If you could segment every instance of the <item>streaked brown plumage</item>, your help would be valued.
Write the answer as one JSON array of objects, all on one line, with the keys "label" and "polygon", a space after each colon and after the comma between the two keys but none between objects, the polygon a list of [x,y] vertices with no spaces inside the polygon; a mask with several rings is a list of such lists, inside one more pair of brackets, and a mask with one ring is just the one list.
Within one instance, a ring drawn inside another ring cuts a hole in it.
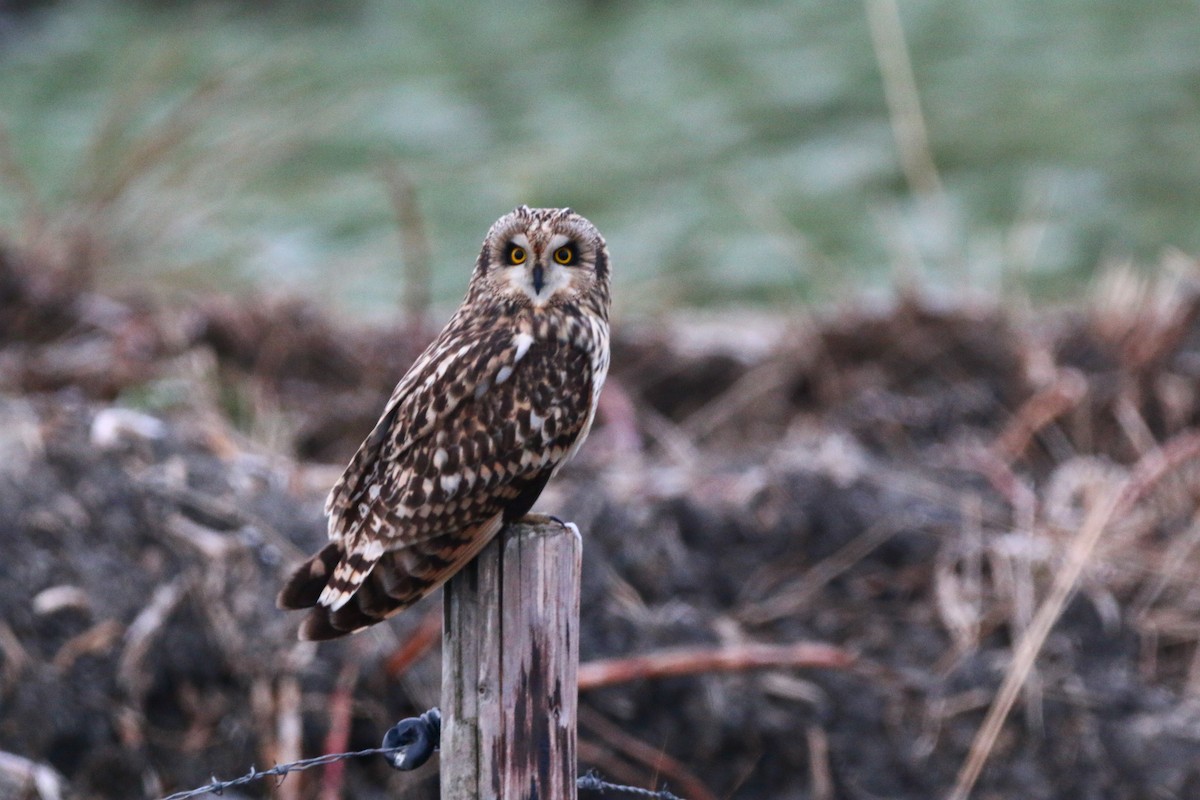
[{"label": "streaked brown plumage", "polygon": [[464,301],[444,329],[398,384],[375,428],[361,446],[327,500],[330,544],[296,570],[277,598],[282,609],[312,608],[299,631],[301,639],[330,639],[360,630],[409,606],[445,582],[483,548],[504,523],[525,516],[552,475],[577,450],[589,431],[608,366],[609,261],[605,242],[592,223],[568,209],[532,209],[522,206],[495,222],[486,237]]}]

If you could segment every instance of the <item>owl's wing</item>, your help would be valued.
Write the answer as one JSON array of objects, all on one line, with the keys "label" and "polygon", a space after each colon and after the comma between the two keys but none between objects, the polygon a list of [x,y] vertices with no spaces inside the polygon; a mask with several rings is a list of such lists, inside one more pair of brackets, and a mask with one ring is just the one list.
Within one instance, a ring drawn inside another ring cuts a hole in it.
[{"label": "owl's wing", "polygon": [[503,520],[523,516],[589,424],[592,399],[590,358],[565,341],[534,341],[531,335],[508,329],[441,338],[403,379],[380,421],[330,495],[330,538],[338,541],[341,557],[316,602],[338,614],[386,554],[390,566],[382,578],[389,584],[372,594],[409,604],[435,588],[486,544]]},{"label": "owl's wing", "polygon": [[[471,345],[456,316],[420,356],[396,385],[376,425],[360,446],[327,498],[324,509],[329,519],[329,539],[340,539],[345,533],[339,522],[353,495],[373,473],[372,464],[377,464],[385,448],[402,450],[404,442],[396,440],[401,431],[411,429],[416,407],[431,407],[431,395],[445,391],[444,382],[454,381],[462,367],[454,363],[458,355],[470,352]],[[482,349],[485,343],[477,340],[473,349]],[[452,368],[456,374],[447,379]],[[460,379],[470,379],[469,373]]]}]

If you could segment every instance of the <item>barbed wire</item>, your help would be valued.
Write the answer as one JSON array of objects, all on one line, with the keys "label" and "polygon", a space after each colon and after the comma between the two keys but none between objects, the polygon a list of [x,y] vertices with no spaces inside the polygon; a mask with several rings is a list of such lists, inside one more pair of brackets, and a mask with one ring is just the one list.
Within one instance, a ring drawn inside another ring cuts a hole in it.
[{"label": "barbed wire", "polygon": [[684,800],[665,789],[659,790],[653,790],[623,785],[609,783],[600,778],[596,771],[591,771],[577,779],[577,789],[581,791],[590,791],[602,794],[612,792],[661,800]]},{"label": "barbed wire", "polygon": [[[222,795],[225,790],[270,777],[284,777],[289,773],[350,759],[374,755],[383,755],[389,759],[404,748],[372,748],[359,751],[326,755],[279,765],[267,770],[259,771],[253,766],[247,774],[235,779],[222,781],[215,778],[207,785],[167,796],[162,800],[187,800],[209,794]],[[653,790],[611,783],[603,780],[594,770],[577,779],[577,790],[603,794],[614,793],[660,800],[684,800],[666,789]]]},{"label": "barbed wire", "polygon": [[248,773],[238,778],[222,781],[213,776],[212,781],[207,785],[167,796],[162,800],[186,800],[208,794],[221,795],[227,789],[270,777],[283,777],[290,773],[345,760],[374,755],[384,755],[390,758],[404,748],[384,748],[380,747],[353,752],[330,754],[283,764],[261,771],[252,766]]},{"label": "barbed wire", "polygon": [[[227,789],[270,777],[285,778],[287,774],[350,759],[383,754],[394,768],[407,771],[418,767],[425,763],[438,748],[440,741],[441,718],[438,709],[434,708],[417,717],[403,720],[389,730],[385,736],[383,747],[343,753],[329,754],[279,765],[260,771],[253,767],[244,776],[224,781],[213,777],[211,782],[204,786],[170,795],[162,800],[187,800],[209,794],[221,795]],[[593,770],[577,779],[577,790],[602,794],[614,793],[659,800],[683,800],[667,790],[652,790],[606,782]]]}]

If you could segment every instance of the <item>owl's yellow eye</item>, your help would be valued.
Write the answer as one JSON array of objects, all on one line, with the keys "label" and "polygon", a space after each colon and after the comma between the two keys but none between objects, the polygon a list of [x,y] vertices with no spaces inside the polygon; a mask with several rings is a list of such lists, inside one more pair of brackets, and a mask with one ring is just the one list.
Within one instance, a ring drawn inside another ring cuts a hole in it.
[{"label": "owl's yellow eye", "polygon": [[554,260],[558,263],[564,265],[570,265],[574,260],[575,254],[574,249],[569,246],[564,246],[557,249],[554,253]]},{"label": "owl's yellow eye", "polygon": [[509,246],[508,256],[509,262],[514,265],[518,265],[524,263],[527,259],[527,250],[517,245],[513,244]]}]

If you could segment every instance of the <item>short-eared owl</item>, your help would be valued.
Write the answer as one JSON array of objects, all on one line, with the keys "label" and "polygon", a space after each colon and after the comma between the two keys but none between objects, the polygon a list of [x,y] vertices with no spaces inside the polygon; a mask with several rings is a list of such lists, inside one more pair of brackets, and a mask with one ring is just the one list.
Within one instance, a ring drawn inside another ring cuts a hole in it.
[{"label": "short-eared owl", "polygon": [[278,596],[279,606],[288,609],[312,608],[299,631],[301,639],[322,640],[342,636],[383,620],[427,595],[471,560],[506,523],[527,514],[549,479],[577,451],[590,429],[609,362],[610,263],[604,239],[590,222],[569,209],[532,209],[522,206],[495,222],[485,238],[464,301],[447,325],[396,386],[379,420],[332,490],[326,504],[330,543],[296,570]]}]

